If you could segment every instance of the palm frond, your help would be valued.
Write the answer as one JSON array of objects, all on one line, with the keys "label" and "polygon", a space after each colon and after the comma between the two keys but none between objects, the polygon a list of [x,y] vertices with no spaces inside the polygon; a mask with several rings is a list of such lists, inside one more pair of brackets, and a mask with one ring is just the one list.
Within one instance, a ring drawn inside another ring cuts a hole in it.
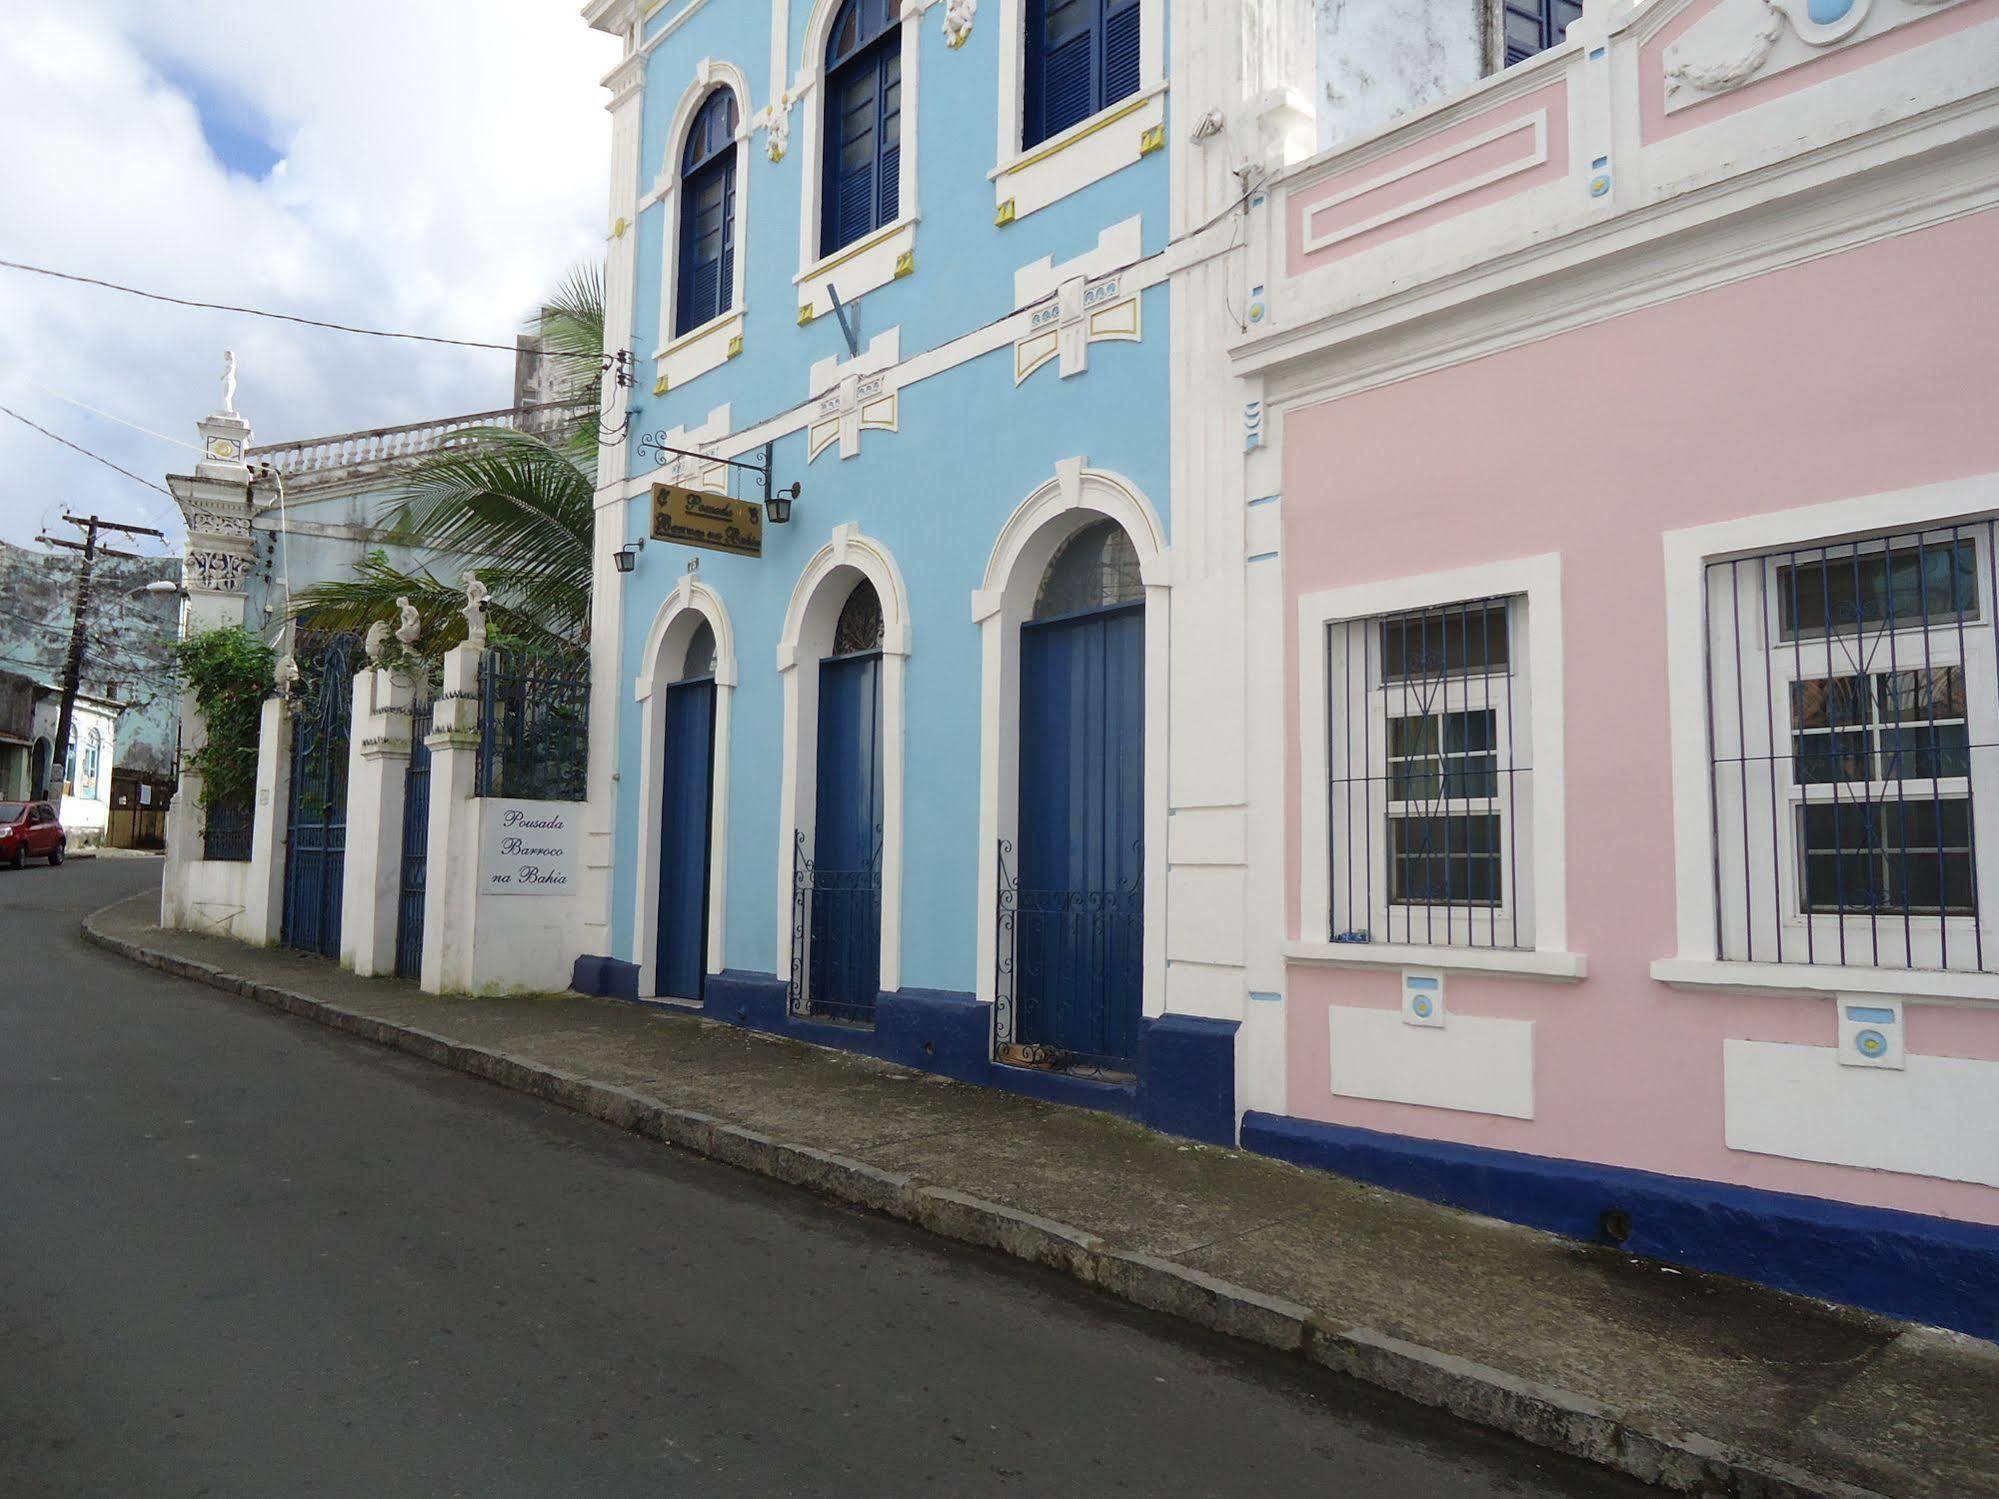
[{"label": "palm frond", "polygon": [[544,347],[556,353],[594,356],[603,353],[605,346],[604,278],[601,263],[585,262],[574,267],[544,305],[537,325]]}]

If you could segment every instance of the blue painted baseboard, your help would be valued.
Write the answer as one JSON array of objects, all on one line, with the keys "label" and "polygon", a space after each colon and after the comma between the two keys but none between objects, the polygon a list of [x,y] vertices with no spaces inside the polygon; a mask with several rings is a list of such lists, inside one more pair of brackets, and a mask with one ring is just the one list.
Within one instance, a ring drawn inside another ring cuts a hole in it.
[{"label": "blue painted baseboard", "polygon": [[1236,1143],[1235,1041],[1240,1022],[1171,1015],[1146,1022],[1141,1033],[1137,1118],[1151,1129],[1230,1147]]},{"label": "blue painted baseboard", "polygon": [[1999,1341],[1999,1228],[1706,1181],[1402,1136],[1254,1112],[1242,1119],[1244,1148],[1476,1212],[1618,1247],[1627,1251]]},{"label": "blue painted baseboard", "polygon": [[586,955],[576,958],[572,972],[571,989],[582,994],[636,1001],[639,971],[637,965],[610,957]]}]

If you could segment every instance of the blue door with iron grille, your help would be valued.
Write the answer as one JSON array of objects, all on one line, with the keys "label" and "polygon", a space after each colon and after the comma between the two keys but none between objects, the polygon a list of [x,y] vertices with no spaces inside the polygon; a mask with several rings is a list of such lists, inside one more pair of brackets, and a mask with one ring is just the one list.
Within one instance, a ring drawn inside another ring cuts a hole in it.
[{"label": "blue door with iron grille", "polygon": [[291,703],[292,729],[284,891],[281,937],[286,946],[337,959],[340,946],[347,803],[348,755],[356,642],[349,634],[300,640],[294,654],[300,668]]},{"label": "blue door with iron grille", "polygon": [[1144,607],[1139,603],[1028,623],[1021,636],[1020,771],[1014,1037],[1033,1061],[1113,1072],[1131,1071],[1137,1057],[1143,959]]},{"label": "blue door with iron grille", "polygon": [[426,741],[433,726],[433,703],[428,697],[418,700],[411,709],[411,752],[406,771],[399,879],[395,967],[396,976],[414,981],[420,978],[427,897],[427,863],[431,773],[431,752]]},{"label": "blue door with iron grille", "polygon": [[815,833],[808,888],[810,926],[807,1007],[816,1016],[861,1023],[872,1022],[879,979],[882,821],[881,702],[881,653],[877,651],[824,659],[819,674]]},{"label": "blue door with iron grille", "polygon": [[662,813],[657,940],[657,995],[688,1000],[701,999],[706,968],[712,794],[715,685],[711,679],[677,682],[665,692],[665,762],[662,778]]}]

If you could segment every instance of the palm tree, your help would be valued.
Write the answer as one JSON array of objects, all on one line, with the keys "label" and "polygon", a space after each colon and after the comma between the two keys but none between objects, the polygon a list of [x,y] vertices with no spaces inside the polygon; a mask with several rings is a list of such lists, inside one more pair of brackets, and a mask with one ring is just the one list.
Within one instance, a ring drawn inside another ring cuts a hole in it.
[{"label": "palm tree", "polygon": [[[450,447],[421,461],[380,513],[387,542],[479,561],[474,570],[490,592],[489,625],[496,642],[536,649],[577,649],[588,645],[597,446],[595,424],[587,419],[549,437],[511,428],[475,428],[456,435]],[[299,591],[292,614],[305,629],[361,632],[377,620],[396,620],[398,599],[408,598],[422,620],[421,655],[434,658],[463,639],[463,587],[459,576],[398,568],[378,549],[357,565],[351,578],[321,582]],[[604,319],[602,273],[588,264],[571,272],[537,319],[542,348],[551,355],[596,358],[602,353]]]}]

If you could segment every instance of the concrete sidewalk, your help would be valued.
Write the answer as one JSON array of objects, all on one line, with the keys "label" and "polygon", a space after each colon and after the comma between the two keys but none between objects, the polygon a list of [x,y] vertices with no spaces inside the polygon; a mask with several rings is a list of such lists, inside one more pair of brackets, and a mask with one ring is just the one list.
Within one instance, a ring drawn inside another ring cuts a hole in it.
[{"label": "concrete sidewalk", "polygon": [[1028,1100],[683,1015],[579,997],[441,1000],[394,981],[362,980],[311,957],[157,929],[154,895],[99,911],[85,931],[99,945],[713,1157],[1069,1273],[1116,1296],[1289,1352],[1467,1418],[1685,1492],[1746,1495],[1999,1495],[1999,1345],[1650,1263],[1243,1153],[1173,1141],[1107,1116]]}]

